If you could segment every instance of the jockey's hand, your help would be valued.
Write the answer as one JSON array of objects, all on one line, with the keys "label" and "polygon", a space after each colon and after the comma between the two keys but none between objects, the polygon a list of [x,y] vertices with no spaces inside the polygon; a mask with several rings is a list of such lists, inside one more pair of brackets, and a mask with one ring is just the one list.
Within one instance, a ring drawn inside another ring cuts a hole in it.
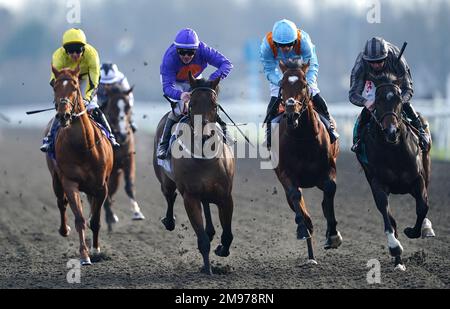
[{"label": "jockey's hand", "polygon": [[372,100],[367,100],[364,104],[364,105],[369,111],[373,111],[375,108],[375,104],[373,103],[376,103]]},{"label": "jockey's hand", "polygon": [[182,100],[181,100],[177,103],[179,111],[179,112],[184,115],[186,115],[188,112],[188,102],[186,102]]},{"label": "jockey's hand", "polygon": [[84,98],[83,97],[83,101],[86,108],[90,103],[90,101]]},{"label": "jockey's hand", "polygon": [[181,95],[181,101],[185,102],[183,103],[189,102],[191,96],[190,92],[183,92]]}]

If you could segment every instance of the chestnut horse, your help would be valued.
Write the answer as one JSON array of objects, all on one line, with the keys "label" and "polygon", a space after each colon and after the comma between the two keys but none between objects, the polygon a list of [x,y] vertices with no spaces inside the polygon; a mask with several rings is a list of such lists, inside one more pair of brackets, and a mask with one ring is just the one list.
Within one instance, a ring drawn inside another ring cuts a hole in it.
[{"label": "chestnut horse", "polygon": [[297,225],[297,239],[307,239],[309,264],[316,264],[314,257],[312,241],[313,225],[305,204],[302,189],[316,187],[323,191],[322,209],[327,222],[325,249],[338,248],[342,242],[342,237],[336,229],[337,222],[335,218],[334,207],[334,198],[336,190],[336,162],[339,151],[338,140],[332,145],[326,128],[320,119],[318,113],[314,110],[312,100],[306,79],[306,74],[310,63],[304,64],[299,61],[290,60],[285,63],[281,62],[280,67],[283,73],[283,77],[281,82],[282,100],[285,107],[285,111],[279,126],[279,163],[275,168],[275,172],[284,189],[290,207],[295,213],[295,221]]},{"label": "chestnut horse", "polygon": [[79,235],[80,245],[80,261],[82,265],[91,265],[89,251],[85,239],[86,221],[84,217],[80,192],[86,193],[91,207],[91,215],[89,225],[93,233],[93,254],[98,254],[100,250],[98,236],[99,236],[101,208],[107,196],[108,190],[108,179],[112,170],[113,162],[113,153],[111,144],[89,117],[84,104],[79,84],[79,66],[76,70],[65,69],[59,70],[51,67],[56,79],[54,85],[54,96],[57,112],[54,121],[59,121],[61,126],[58,133],[55,137],[55,160],[51,159],[48,154],[46,158],[48,167],[53,180],[53,187],[61,217],[60,234],[64,237],[69,236],[70,228],[67,224],[66,209],[68,203],[75,216],[75,226]]},{"label": "chestnut horse", "polygon": [[111,209],[113,202],[113,196],[117,191],[122,173],[125,181],[125,191],[130,200],[130,209],[132,213],[132,220],[143,220],[145,218],[140,209],[135,197],[135,139],[133,131],[131,127],[131,117],[132,112],[129,99],[129,95],[133,90],[133,88],[124,90],[117,86],[106,87],[106,93],[109,100],[101,107],[107,117],[112,130],[121,147],[114,149],[114,160],[113,169],[109,181],[108,188],[108,196],[104,204],[106,221],[108,225],[108,230],[112,232],[112,225],[118,222],[118,218]]},{"label": "chestnut horse", "polygon": [[[231,148],[223,142],[223,138],[218,132],[216,124],[218,106],[217,101],[217,90],[220,78],[214,81],[195,80],[189,71],[190,86],[192,90],[189,106],[189,121],[183,128],[183,137],[190,141],[194,141],[194,148],[190,142],[183,143],[180,138],[175,141],[176,146],[172,147],[171,165],[173,169],[173,180],[169,178],[158,162],[156,155],[156,150],[168,113],[160,121],[154,141],[154,164],[155,172],[161,184],[161,188],[168,204],[166,217],[161,220],[167,230],[174,230],[175,222],[173,215],[173,207],[176,196],[176,189],[183,196],[185,208],[193,228],[197,236],[198,248],[202,255],[204,264],[201,271],[207,274],[211,274],[211,269],[209,257],[210,245],[215,233],[210,211],[209,204],[212,203],[218,206],[219,217],[223,232],[221,238],[221,243],[214,252],[221,257],[228,256],[231,243],[233,239],[231,225],[233,210],[232,188],[235,169],[235,160]],[[203,147],[212,141],[217,155],[213,156],[196,155],[194,150]],[[181,154],[174,155],[174,151],[181,145]],[[206,222],[206,229],[203,223],[202,210],[202,204]],[[176,144],[178,140],[181,144]]]},{"label": "chestnut horse", "polygon": [[[435,235],[430,222],[426,217],[429,208],[428,203],[428,188],[431,170],[431,162],[429,150],[423,152],[419,147],[417,131],[402,116],[401,81],[391,74],[384,75],[371,77],[376,86],[375,103],[375,111],[372,115],[369,126],[361,135],[363,148],[367,156],[367,161],[358,155],[357,158],[363,169],[372,191],[377,208],[383,216],[385,233],[387,237],[390,254],[395,260],[395,269],[402,271],[407,270],[401,258],[403,247],[398,239],[397,224],[391,213],[389,205],[389,194],[410,194],[415,198],[417,219],[414,226],[406,228],[404,232],[408,238],[431,237]],[[420,115],[423,124],[427,123]],[[428,126],[426,130],[429,135]]]}]

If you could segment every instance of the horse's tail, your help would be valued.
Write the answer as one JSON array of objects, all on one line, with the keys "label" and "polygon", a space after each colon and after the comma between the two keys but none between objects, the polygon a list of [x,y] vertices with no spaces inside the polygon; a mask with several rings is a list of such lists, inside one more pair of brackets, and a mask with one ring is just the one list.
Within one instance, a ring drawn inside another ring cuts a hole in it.
[{"label": "horse's tail", "polygon": [[[422,158],[424,171],[425,185],[428,190],[431,174],[431,163],[430,150],[429,150],[425,152],[424,151]],[[421,121],[423,125],[426,132],[430,138],[430,142],[429,149],[431,149],[432,141],[431,137],[431,133],[429,125],[429,123],[426,118],[424,118],[419,112],[418,114],[419,118]]]}]

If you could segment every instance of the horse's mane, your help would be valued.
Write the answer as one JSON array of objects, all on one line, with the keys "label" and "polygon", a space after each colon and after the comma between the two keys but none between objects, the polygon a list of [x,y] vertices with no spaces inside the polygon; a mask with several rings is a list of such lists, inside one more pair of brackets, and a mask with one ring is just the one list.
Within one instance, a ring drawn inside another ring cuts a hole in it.
[{"label": "horse's mane", "polygon": [[302,59],[289,59],[284,62],[285,66],[289,69],[301,69],[304,62],[303,63]]}]

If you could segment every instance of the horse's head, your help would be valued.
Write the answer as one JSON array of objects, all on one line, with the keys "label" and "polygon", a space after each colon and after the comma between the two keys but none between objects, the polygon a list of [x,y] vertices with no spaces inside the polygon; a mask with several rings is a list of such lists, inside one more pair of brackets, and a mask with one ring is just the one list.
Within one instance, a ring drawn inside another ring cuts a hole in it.
[{"label": "horse's head", "polygon": [[189,79],[191,90],[191,96],[189,104],[189,114],[191,127],[194,127],[194,122],[196,117],[201,117],[203,131],[205,126],[207,126],[206,132],[202,134],[204,139],[210,137],[214,128],[214,125],[217,120],[218,114],[218,109],[217,98],[219,87],[220,77],[213,81],[208,81],[204,79],[195,79],[190,71],[189,73]]},{"label": "horse's head", "polygon": [[80,68],[78,67],[74,70],[66,68],[59,71],[54,67],[52,65],[52,70],[55,76],[55,81],[53,85],[54,93],[54,100],[56,107],[57,113],[55,117],[59,120],[62,127],[66,127],[70,125],[73,119],[77,117],[81,113],[85,111],[85,107],[82,103],[82,98],[79,86],[79,78]]},{"label": "horse's head", "polygon": [[107,116],[112,130],[115,136],[120,144],[124,143],[128,137],[131,133],[131,117],[132,112],[130,102],[130,95],[133,90],[133,88],[125,90],[118,86],[106,86],[105,89],[108,99],[107,103],[102,107],[104,112]]},{"label": "horse's head", "polygon": [[288,126],[295,129],[299,126],[299,120],[302,115],[307,109],[307,105],[310,100],[310,96],[306,78],[306,73],[309,67],[309,62],[305,64],[300,60],[289,60],[286,62],[280,62],[280,66],[283,76],[280,86],[282,95],[282,100],[285,107],[285,116],[287,119]]},{"label": "horse's head", "polygon": [[388,143],[394,144],[399,142],[402,106],[401,91],[399,85],[401,84],[401,80],[397,79],[393,74],[384,74],[380,76],[371,76],[371,79],[374,83],[376,87],[375,106],[376,110],[375,112],[376,120],[381,128]]}]

